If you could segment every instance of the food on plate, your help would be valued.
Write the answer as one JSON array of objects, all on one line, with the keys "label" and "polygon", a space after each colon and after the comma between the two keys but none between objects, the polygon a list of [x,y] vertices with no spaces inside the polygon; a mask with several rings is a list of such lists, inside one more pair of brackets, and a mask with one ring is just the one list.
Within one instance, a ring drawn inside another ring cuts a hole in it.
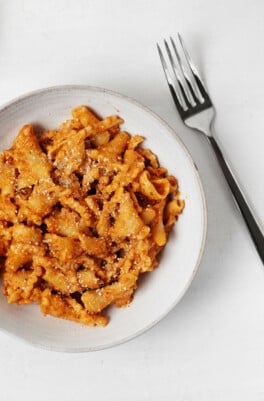
[{"label": "food on plate", "polygon": [[88,107],[80,106],[72,110],[72,118],[62,123],[58,129],[45,131],[37,135],[31,125],[24,125],[15,139],[11,148],[3,151],[0,157],[0,254],[3,283],[3,292],[9,303],[26,304],[37,302],[43,314],[75,321],[87,325],[106,325],[108,320],[105,310],[111,304],[121,307],[129,304],[132,300],[140,274],[152,271],[158,264],[158,254],[166,244],[170,231],[184,207],[184,200],[179,198],[177,179],[160,166],[157,158],[152,151],[141,146],[144,138],[138,135],[131,135],[121,129],[123,121],[119,116],[110,116],[100,120]]}]

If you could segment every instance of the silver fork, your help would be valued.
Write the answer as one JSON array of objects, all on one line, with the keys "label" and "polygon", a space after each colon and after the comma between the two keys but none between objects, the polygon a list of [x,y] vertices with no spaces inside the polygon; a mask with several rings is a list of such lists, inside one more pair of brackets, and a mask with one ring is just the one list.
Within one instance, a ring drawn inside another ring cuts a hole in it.
[{"label": "silver fork", "polygon": [[198,71],[191,59],[180,35],[178,33],[178,47],[175,42],[171,37],[169,42],[164,40],[165,48],[170,67],[170,69],[158,43],[157,46],[159,55],[170,91],[177,109],[183,121],[186,125],[199,131],[205,134],[215,153],[217,159],[231,190],[238,207],[245,221],[263,264],[264,264],[264,235],[251,210],[241,190],[237,181],[215,139],[212,134],[211,127],[215,112],[212,102]]}]

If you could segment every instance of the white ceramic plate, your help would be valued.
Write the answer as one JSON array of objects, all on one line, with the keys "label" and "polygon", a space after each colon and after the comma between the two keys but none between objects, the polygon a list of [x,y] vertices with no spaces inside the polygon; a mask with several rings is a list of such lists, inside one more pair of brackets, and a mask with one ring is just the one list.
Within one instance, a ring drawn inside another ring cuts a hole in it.
[{"label": "white ceramic plate", "polygon": [[40,90],[18,98],[0,109],[0,150],[10,147],[13,139],[22,125],[29,123],[49,128],[56,128],[60,122],[69,118],[71,109],[81,104],[90,106],[103,117],[117,113],[125,119],[124,129],[131,134],[140,134],[146,138],[143,146],[148,147],[158,155],[161,164],[179,179],[181,195],[186,201],[186,207],[177,224],[162,255],[159,267],[151,273],[147,273],[136,292],[133,302],[126,308],[111,308],[109,312],[110,318],[108,326],[104,328],[98,327],[93,328],[51,317],[43,317],[37,305],[20,306],[7,304],[6,299],[0,294],[0,328],[32,344],[52,350],[74,352],[98,350],[119,344],[142,333],[159,321],[174,307],[184,294],[191,283],[200,261],[204,246],[206,233],[206,212],[204,194],[197,170],[187,150],[171,128],[150,110],[130,98],[102,89],[85,86],[64,86]]}]

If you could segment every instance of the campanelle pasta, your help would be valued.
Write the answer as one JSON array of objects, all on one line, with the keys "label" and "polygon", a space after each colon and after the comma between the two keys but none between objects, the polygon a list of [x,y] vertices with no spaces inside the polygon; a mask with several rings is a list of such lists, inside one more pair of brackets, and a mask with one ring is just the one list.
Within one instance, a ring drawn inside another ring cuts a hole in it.
[{"label": "campanelle pasta", "polygon": [[62,123],[58,130],[48,130],[37,136],[32,126],[27,125],[22,128],[15,139],[11,149],[3,151],[0,158],[0,252],[3,281],[3,292],[9,303],[26,304],[37,302],[43,314],[71,320],[88,325],[106,325],[108,320],[106,309],[111,303],[120,307],[131,303],[139,275],[153,270],[158,264],[158,254],[166,244],[169,233],[184,207],[184,201],[179,199],[177,179],[160,166],[157,157],[148,149],[141,147],[144,138],[138,135],[132,136],[121,130],[122,118],[110,115],[101,121],[88,107],[80,106],[72,110],[72,119]]}]

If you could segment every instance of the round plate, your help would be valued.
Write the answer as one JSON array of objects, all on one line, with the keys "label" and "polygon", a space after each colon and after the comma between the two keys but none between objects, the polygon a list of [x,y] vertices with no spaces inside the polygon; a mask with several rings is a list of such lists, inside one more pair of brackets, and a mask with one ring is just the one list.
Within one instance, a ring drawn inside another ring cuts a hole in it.
[{"label": "round plate", "polygon": [[146,273],[140,281],[132,303],[126,308],[111,307],[109,311],[110,321],[106,327],[88,327],[65,320],[42,316],[38,305],[19,306],[14,304],[8,305],[4,296],[0,294],[0,328],[34,345],[52,350],[74,352],[98,350],[119,344],[141,334],[162,319],[179,301],[190,285],[199,264],[204,247],[206,232],[206,211],[204,194],[197,170],[188,152],[173,130],[160,118],[144,106],[125,96],[103,89],[86,86],[60,86],[37,91],[18,98],[0,109],[0,150],[9,148],[20,127],[28,123],[49,129],[58,127],[59,123],[71,117],[70,110],[80,104],[90,106],[102,117],[114,114],[120,115],[125,121],[123,129],[132,134],[139,134],[146,138],[143,145],[156,153],[162,166],[178,178],[181,195],[186,201],[186,206],[171,234],[168,243],[161,256],[159,267],[150,273]]}]

